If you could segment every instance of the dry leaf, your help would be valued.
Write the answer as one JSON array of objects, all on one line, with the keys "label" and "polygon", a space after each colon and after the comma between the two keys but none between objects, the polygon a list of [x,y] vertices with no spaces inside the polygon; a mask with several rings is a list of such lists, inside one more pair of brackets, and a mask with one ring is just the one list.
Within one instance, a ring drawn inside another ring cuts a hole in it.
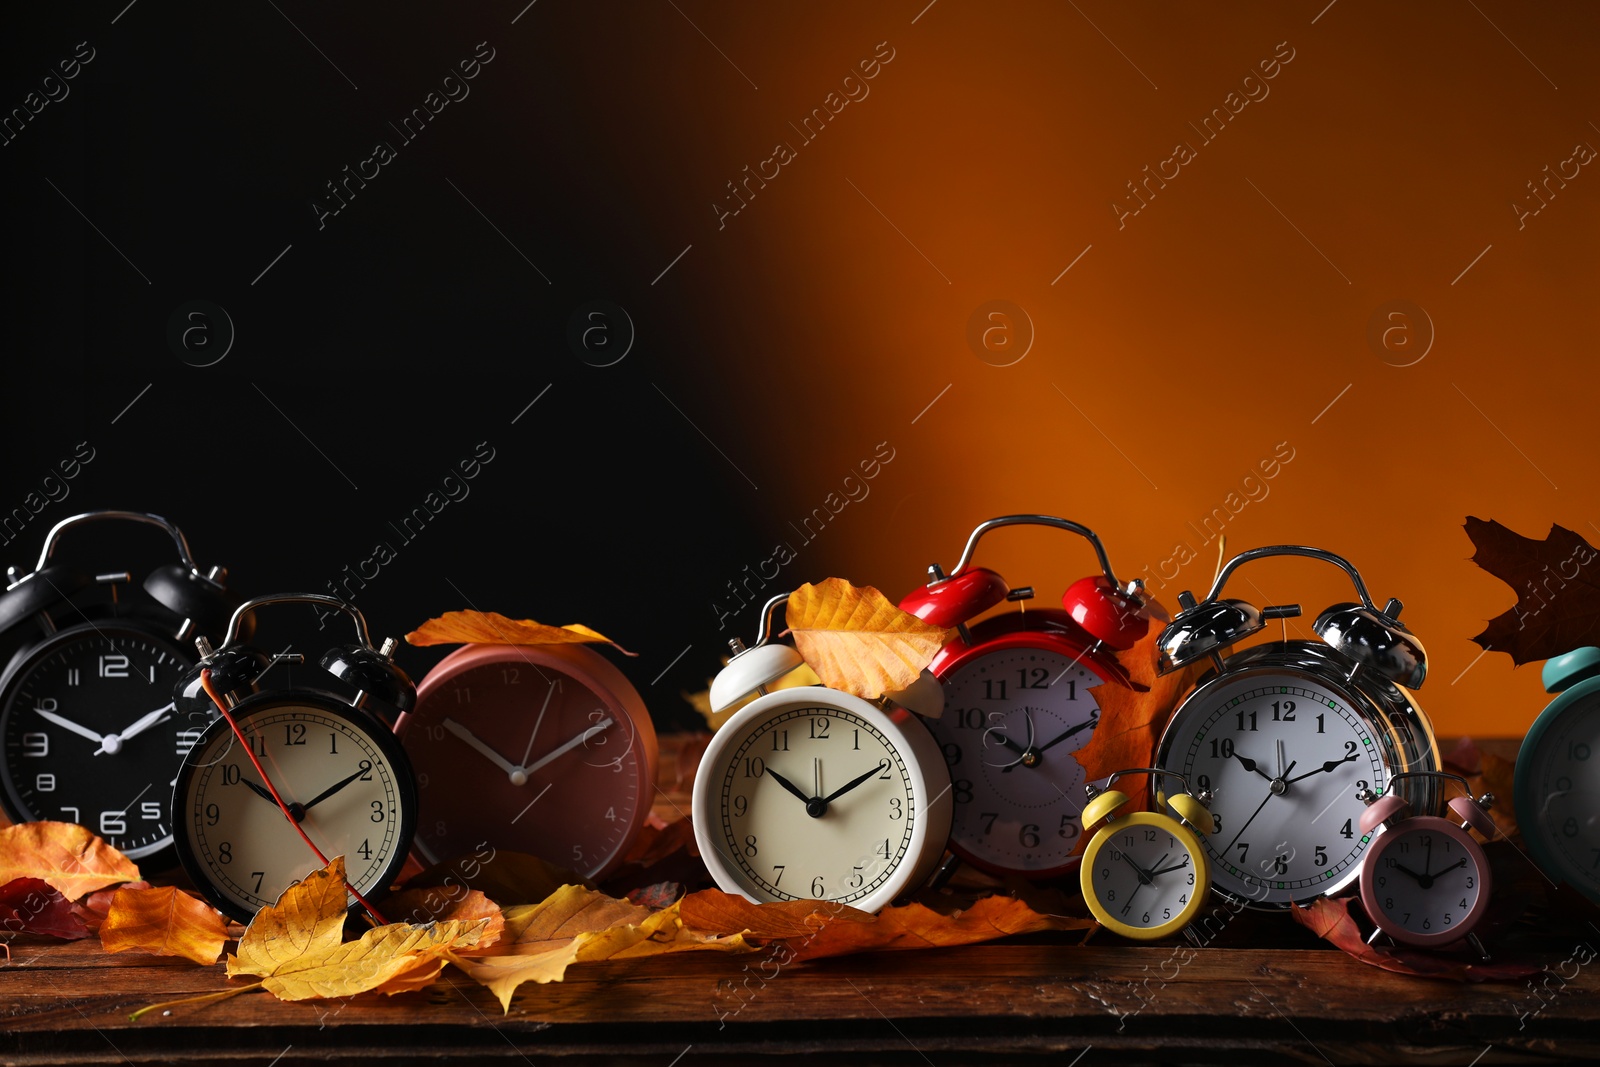
[{"label": "dry leaf", "polygon": [[16,878],[0,887],[0,932],[47,935],[67,940],[75,940],[89,936],[90,930],[61,893],[48,883],[39,878]]},{"label": "dry leaf", "polygon": [[[1085,769],[1085,781],[1098,781],[1122,769],[1151,766],[1160,734],[1177,703],[1206,669],[1206,663],[1192,664],[1163,676],[1156,674],[1157,650],[1161,629],[1153,626],[1144,638],[1116,657],[1126,670],[1133,687],[1124,686],[1114,679],[1090,689],[1099,705],[1099,723],[1087,744],[1074,755]],[[1147,775],[1119,778],[1116,788],[1133,798],[1133,806],[1125,810],[1142,810],[1148,807]],[[1080,846],[1088,835],[1081,835]]]},{"label": "dry leaf", "polygon": [[69,901],[74,901],[96,890],[110,885],[137,880],[140,876],[137,866],[120,852],[82,826],[65,822],[41,821],[0,828],[0,885],[18,878],[39,878],[53,886]]},{"label": "dry leaf", "polygon": [[477,943],[477,948],[485,948],[495,943],[503,933],[504,918],[500,907],[477,889],[464,890],[454,885],[408,889],[390,896],[383,903],[384,914],[397,922],[422,923],[445,920],[486,920],[487,924]]},{"label": "dry leaf", "polygon": [[[695,693],[679,693],[702,717],[712,731],[719,729],[724,722],[741,708],[761,695],[757,692],[751,693],[719,712],[714,712],[711,708],[709,687]],[[797,687],[823,684],[822,680],[808,664],[803,663],[766,687],[769,691]]]},{"label": "dry leaf", "polygon": [[108,952],[141,951],[159,955],[177,955],[208,965],[217,962],[227,938],[227,922],[216,909],[195,897],[173,887],[124,888],[115,891],[108,913],[99,930],[102,945]]},{"label": "dry leaf", "polygon": [[1353,897],[1331,898],[1315,898],[1308,907],[1294,907],[1289,910],[1296,921],[1354,958],[1371,966],[1401,974],[1470,981],[1515,980],[1539,973],[1546,965],[1541,961],[1519,960],[1482,963],[1470,959],[1413,948],[1368,945],[1350,909],[1358,902]]},{"label": "dry leaf", "polygon": [[507,1012],[516,989],[525,982],[545,983],[562,980],[568,967],[578,963],[648,956],[677,951],[702,950],[741,952],[754,950],[741,936],[724,937],[691,929],[680,919],[677,905],[654,912],[579,886],[564,886],[542,904],[507,909],[505,936],[487,955],[475,952],[451,953],[451,961],[493,992]]},{"label": "dry leaf", "polygon": [[121,888],[138,889],[149,888],[150,883],[142,880],[123,884],[121,887],[98,890],[72,904],[73,912],[91,932],[97,933],[108,913],[116,893]]},{"label": "dry leaf", "polygon": [[900,609],[873,586],[857,587],[842,579],[828,578],[823,583],[802,585],[789,595],[785,617],[799,652],[826,685],[868,699],[909,687],[944,645],[948,631],[929,624]]},{"label": "dry leaf", "polygon": [[406,636],[408,643],[417,646],[456,644],[530,645],[576,643],[608,643],[627,656],[636,655],[589,627],[579,624],[558,627],[542,624],[530,619],[517,620],[492,612],[463,610],[449,612],[428,621]]},{"label": "dry leaf", "polygon": [[228,976],[247,975],[262,978],[260,985],[283,1001],[345,996],[376,989],[392,993],[418,988],[421,974],[432,980],[446,951],[474,946],[488,924],[486,919],[415,924],[396,923],[370,929],[356,942],[340,943],[348,904],[343,857],[337,857],[326,867],[311,874],[301,884],[288,888],[275,905],[260,909],[227,962]]},{"label": "dry leaf", "polygon": [[1574,531],[1554,524],[1544,541],[1524,537],[1498,522],[1469,517],[1463,525],[1476,550],[1471,560],[1512,587],[1518,600],[1510,609],[1490,620],[1483,632],[1472,639],[1485,649],[1509,653],[1515,665],[1546,659],[1586,646],[1600,645],[1600,570],[1586,571],[1599,553]]}]

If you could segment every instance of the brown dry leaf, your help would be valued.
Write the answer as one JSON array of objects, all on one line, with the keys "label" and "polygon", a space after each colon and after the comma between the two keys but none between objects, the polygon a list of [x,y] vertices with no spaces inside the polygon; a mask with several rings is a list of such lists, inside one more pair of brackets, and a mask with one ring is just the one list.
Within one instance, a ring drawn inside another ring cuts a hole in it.
[{"label": "brown dry leaf", "polygon": [[125,888],[116,891],[99,932],[102,945],[108,952],[141,951],[159,955],[178,955],[205,965],[216,963],[227,939],[227,922],[217,910],[199,899],[174,887]]},{"label": "brown dry leaf", "polygon": [[[731,715],[761,695],[757,692],[752,692],[720,712],[714,712],[711,708],[709,687],[697,692],[680,694],[703,717],[711,731],[716,731]],[[825,684],[808,664],[802,664],[765,687],[770,690]]]},{"label": "brown dry leaf", "polygon": [[89,936],[90,930],[61,893],[43,880],[35,878],[18,878],[0,886],[0,930],[10,933],[19,932],[51,936],[67,940],[77,940]]},{"label": "brown dry leaf", "polygon": [[74,901],[96,890],[110,885],[138,880],[140,876],[137,866],[119,851],[82,826],[66,822],[40,821],[0,828],[0,885],[18,878],[39,878],[54,887],[69,901]]},{"label": "brown dry leaf", "polygon": [[418,988],[419,972],[432,979],[445,952],[475,945],[489,920],[453,920],[415,925],[396,923],[369,929],[357,942],[341,943],[347,900],[343,857],[337,857],[327,866],[284,892],[277,904],[260,909],[240,940],[237,953],[227,959],[228,976],[247,975],[262,978],[260,985],[283,1001],[346,996],[378,988],[391,993]]},{"label": "brown dry leaf", "polygon": [[943,646],[949,631],[929,624],[900,609],[873,586],[857,587],[840,578],[828,578],[821,583],[801,585],[789,595],[785,617],[799,652],[826,685],[868,699],[909,687]]},{"label": "brown dry leaf", "polygon": [[495,943],[502,935],[505,921],[500,907],[477,889],[464,890],[458,887],[435,886],[408,889],[392,895],[383,902],[384,914],[398,922],[419,923],[455,920],[463,921],[486,920],[486,925],[477,943],[477,948],[485,948]]},{"label": "brown dry leaf", "polygon": [[[1097,781],[1126,768],[1151,766],[1159,736],[1177,703],[1206,669],[1206,663],[1193,664],[1163,676],[1156,675],[1157,649],[1161,628],[1153,625],[1150,632],[1130,649],[1118,654],[1118,660],[1126,669],[1133,688],[1123,685],[1114,679],[1091,689],[1098,704],[1100,720],[1088,743],[1074,755],[1085,771],[1086,781]],[[1148,808],[1147,776],[1141,775],[1119,779],[1116,788],[1133,798],[1133,811]],[[1081,835],[1080,846],[1088,835]]]},{"label": "brown dry leaf", "polygon": [[1537,540],[1520,535],[1502,524],[1469,516],[1463,525],[1476,550],[1471,560],[1512,587],[1518,599],[1510,609],[1490,620],[1483,632],[1472,639],[1485,649],[1509,653],[1515,665],[1547,659],[1581,647],[1600,645],[1600,567],[1593,571],[1584,569],[1600,554],[1575,532],[1554,523],[1545,539]]},{"label": "brown dry leaf", "polygon": [[627,656],[636,655],[594,630],[581,624],[570,624],[559,627],[542,624],[530,619],[515,620],[495,612],[462,610],[449,612],[426,622],[406,637],[407,642],[415,646],[446,644],[476,644],[523,645],[576,643],[608,643]]},{"label": "brown dry leaf", "polygon": [[562,980],[568,967],[578,963],[640,957],[685,950],[753,951],[741,936],[724,937],[691,929],[680,919],[677,905],[654,912],[579,886],[564,886],[542,904],[507,909],[505,936],[489,955],[469,952],[451,953],[451,961],[493,992],[507,1012],[515,990],[525,982],[545,983]]},{"label": "brown dry leaf", "polygon": [[138,889],[148,888],[150,883],[141,880],[123,884],[121,887],[98,890],[71,905],[75,915],[82,920],[89,931],[97,933],[108,913],[115,895],[119,888]]},{"label": "brown dry leaf", "polygon": [[1353,897],[1335,898],[1322,897],[1314,899],[1309,906],[1288,909],[1296,921],[1354,958],[1371,966],[1397,973],[1466,981],[1485,981],[1521,979],[1538,973],[1546,967],[1543,961],[1521,960],[1502,960],[1489,963],[1475,962],[1469,957],[1456,957],[1414,948],[1369,946],[1350,910],[1357,900]]}]

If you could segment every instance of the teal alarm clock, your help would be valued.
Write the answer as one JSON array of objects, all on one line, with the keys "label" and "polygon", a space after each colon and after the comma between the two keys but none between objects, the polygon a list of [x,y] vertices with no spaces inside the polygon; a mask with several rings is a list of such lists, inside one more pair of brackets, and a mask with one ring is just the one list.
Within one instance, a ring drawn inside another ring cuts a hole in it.
[{"label": "teal alarm clock", "polygon": [[1600,904],[1600,647],[1583,647],[1546,661],[1541,678],[1547,691],[1560,694],[1539,714],[1524,740],[1515,766],[1514,795],[1516,819],[1529,850],[1546,875],[1566,883]]}]

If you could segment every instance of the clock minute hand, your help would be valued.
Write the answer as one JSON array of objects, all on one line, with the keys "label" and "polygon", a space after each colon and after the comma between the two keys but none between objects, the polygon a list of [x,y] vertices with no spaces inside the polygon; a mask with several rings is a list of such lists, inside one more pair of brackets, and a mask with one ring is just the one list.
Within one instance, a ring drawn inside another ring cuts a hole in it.
[{"label": "clock minute hand", "polygon": [[1040,746],[1037,751],[1042,753],[1082,731],[1095,725],[1099,720],[1096,716],[1067,730],[1053,739]]},{"label": "clock minute hand", "polygon": [[884,765],[879,764],[847,783],[824,798],[824,803],[830,803],[880,773]]},{"label": "clock minute hand", "polygon": [[1327,761],[1320,767],[1293,778],[1287,779],[1286,784],[1291,784],[1320,773],[1330,772],[1345,763],[1356,759],[1358,755],[1351,755],[1339,760]]},{"label": "clock minute hand", "polygon": [[108,734],[103,738],[100,748],[92,755],[98,755],[103,753],[114,754],[120,749],[121,744],[145,731],[158,723],[175,710],[175,702],[170,702],[164,706],[147,713],[118,734]]},{"label": "clock minute hand", "polygon": [[610,727],[615,721],[608,717],[584,730],[522,770],[525,775],[530,775],[571,750],[588,741],[593,735]]},{"label": "clock minute hand", "polygon": [[322,801],[332,796],[338,792],[365,773],[370,773],[366,770],[359,769],[353,773],[321,792],[302,806],[302,810],[307,811]]},{"label": "clock minute hand", "polygon": [[60,715],[37,708],[33,708],[34,712],[42,718],[64,729],[100,744],[104,744],[104,737],[100,734]]},{"label": "clock minute hand", "polygon": [[450,718],[445,718],[442,726],[479,753],[508,775],[512,775],[520,770],[481,740],[468,729]]}]

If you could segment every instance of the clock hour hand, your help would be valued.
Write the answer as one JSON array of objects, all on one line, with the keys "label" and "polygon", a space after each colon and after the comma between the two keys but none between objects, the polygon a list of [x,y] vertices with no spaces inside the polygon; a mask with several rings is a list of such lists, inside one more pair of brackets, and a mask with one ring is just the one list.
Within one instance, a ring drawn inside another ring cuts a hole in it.
[{"label": "clock hour hand", "polygon": [[277,803],[269,790],[249,779],[241,776],[240,783],[244,785],[254,793],[276,807]]},{"label": "clock hour hand", "polygon": [[497,767],[509,776],[513,776],[522,771],[478,738],[468,728],[447,717],[443,722],[444,728],[456,736],[470,747],[477,751]]},{"label": "clock hour hand", "polygon": [[307,811],[322,801],[327,799],[335,794],[364,774],[370,773],[370,769],[359,769],[326,789],[304,804],[301,809]]},{"label": "clock hour hand", "polygon": [[853,779],[823,799],[824,804],[830,803],[882,772],[884,765],[880,763],[861,775]]},{"label": "clock hour hand", "polygon": [[1042,753],[1075,735],[1085,729],[1091,728],[1098,723],[1098,716],[1094,716],[1082,723],[1077,724],[1038,748],[1037,752]]},{"label": "clock hour hand", "polygon": [[92,755],[107,754],[116,754],[127,740],[141,733],[162,721],[175,710],[175,703],[170,702],[164,706],[147,713],[131,724],[118,734],[108,734],[102,739],[100,747]]},{"label": "clock hour hand", "polygon": [[1233,755],[1247,772],[1252,772],[1258,774],[1269,781],[1272,780],[1272,776],[1260,768],[1257,762],[1235,751]]},{"label": "clock hour hand", "polygon": [[1150,884],[1151,878],[1151,872],[1147,872],[1136,863],[1131,858],[1125,851],[1120,855],[1126,863],[1135,871],[1140,885]]},{"label": "clock hour hand", "polygon": [[775,770],[769,767],[764,772],[777,781],[781,787],[808,805],[812,799],[790,781]]},{"label": "clock hour hand", "polygon": [[1187,868],[1189,864],[1189,860],[1187,858],[1181,863],[1167,867],[1153,870],[1149,873],[1153,876],[1159,875]]},{"label": "clock hour hand", "polygon": [[[608,717],[595,723],[539,759],[530,766],[517,769],[525,781],[527,776],[541,769],[554,760],[589,740],[593,735],[610,727],[615,721]],[[514,775],[513,781],[517,780]]]},{"label": "clock hour hand", "polygon": [[71,732],[100,744],[104,743],[104,737],[100,734],[60,715],[38,708],[34,708],[35,713],[45,720]]},{"label": "clock hour hand", "polygon": [[1291,784],[1320,773],[1331,772],[1343,764],[1358,759],[1356,753],[1339,760],[1331,760],[1326,762],[1320,767],[1288,780],[1286,784]]}]

